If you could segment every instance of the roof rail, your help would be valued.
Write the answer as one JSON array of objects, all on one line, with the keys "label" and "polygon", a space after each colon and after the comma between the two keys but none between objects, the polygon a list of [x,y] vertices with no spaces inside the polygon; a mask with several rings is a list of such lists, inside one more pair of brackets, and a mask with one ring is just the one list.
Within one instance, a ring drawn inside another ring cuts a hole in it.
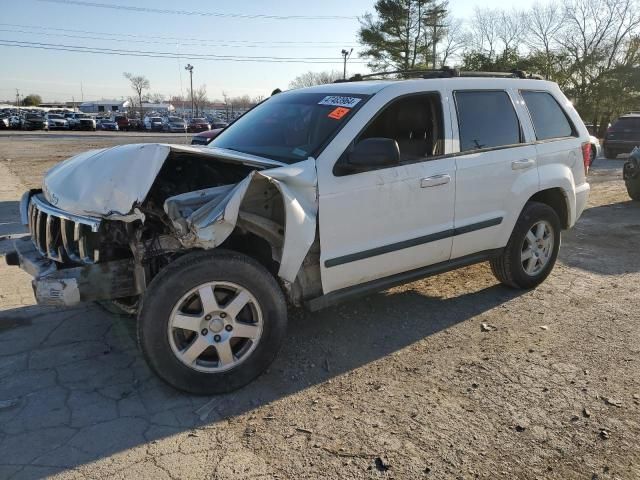
[{"label": "roof rail", "polygon": [[468,77],[485,78],[514,78],[543,80],[542,76],[526,72],[522,70],[513,70],[509,72],[462,71],[448,66],[444,66],[440,69],[410,70],[401,70],[378,72],[364,75],[356,74],[348,79],[343,79],[337,80],[333,83],[354,82],[378,77],[383,77],[391,75],[400,75],[406,78],[422,78],[424,79],[437,78]]}]

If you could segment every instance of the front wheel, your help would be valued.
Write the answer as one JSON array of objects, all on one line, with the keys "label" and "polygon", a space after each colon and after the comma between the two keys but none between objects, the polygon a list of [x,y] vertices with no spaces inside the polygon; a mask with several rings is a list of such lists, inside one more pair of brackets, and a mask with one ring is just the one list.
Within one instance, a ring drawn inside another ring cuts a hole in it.
[{"label": "front wheel", "polygon": [[543,282],[550,273],[556,261],[561,241],[561,225],[558,215],[552,208],[545,204],[536,202],[527,202],[515,226],[508,243],[502,254],[490,261],[491,269],[495,276],[500,282],[513,288],[526,289],[533,288]]},{"label": "front wheel", "polygon": [[177,389],[196,394],[224,393],[240,388],[260,375],[273,362],[286,334],[287,315],[285,298],[274,277],[261,265],[250,257],[230,251],[192,252],[173,262],[155,277],[144,296],[138,319],[138,339],[143,353],[153,371],[165,381]]}]

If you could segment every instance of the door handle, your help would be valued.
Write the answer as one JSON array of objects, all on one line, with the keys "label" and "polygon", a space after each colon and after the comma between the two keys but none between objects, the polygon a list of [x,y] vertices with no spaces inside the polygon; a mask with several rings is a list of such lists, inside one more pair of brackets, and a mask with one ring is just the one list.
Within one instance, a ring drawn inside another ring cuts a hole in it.
[{"label": "door handle", "polygon": [[524,160],[520,160],[514,161],[512,163],[512,170],[514,170],[527,169],[532,167],[536,164],[535,160],[531,159],[522,159]]},{"label": "door handle", "polygon": [[433,187],[450,183],[452,177],[448,174],[440,174],[420,179],[420,185],[421,188]]}]

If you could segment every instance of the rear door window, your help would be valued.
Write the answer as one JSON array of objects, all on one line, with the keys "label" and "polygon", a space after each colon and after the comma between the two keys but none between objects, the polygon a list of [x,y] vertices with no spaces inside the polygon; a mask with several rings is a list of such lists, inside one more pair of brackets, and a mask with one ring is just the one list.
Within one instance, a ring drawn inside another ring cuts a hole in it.
[{"label": "rear door window", "polygon": [[510,98],[505,91],[455,91],[454,95],[458,120],[461,152],[515,145],[520,144],[522,140],[520,124],[516,113]]},{"label": "rear door window", "polygon": [[547,92],[527,91],[520,92],[529,111],[534,127],[537,140],[545,140],[575,136],[575,131],[565,113],[552,95]]}]

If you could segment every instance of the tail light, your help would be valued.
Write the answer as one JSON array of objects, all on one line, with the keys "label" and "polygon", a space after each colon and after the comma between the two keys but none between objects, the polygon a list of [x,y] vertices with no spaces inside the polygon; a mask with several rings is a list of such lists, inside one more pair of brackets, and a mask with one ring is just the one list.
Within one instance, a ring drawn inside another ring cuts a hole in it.
[{"label": "tail light", "polygon": [[583,163],[584,165],[585,174],[587,174],[590,166],[591,149],[591,145],[588,141],[582,144]]}]

